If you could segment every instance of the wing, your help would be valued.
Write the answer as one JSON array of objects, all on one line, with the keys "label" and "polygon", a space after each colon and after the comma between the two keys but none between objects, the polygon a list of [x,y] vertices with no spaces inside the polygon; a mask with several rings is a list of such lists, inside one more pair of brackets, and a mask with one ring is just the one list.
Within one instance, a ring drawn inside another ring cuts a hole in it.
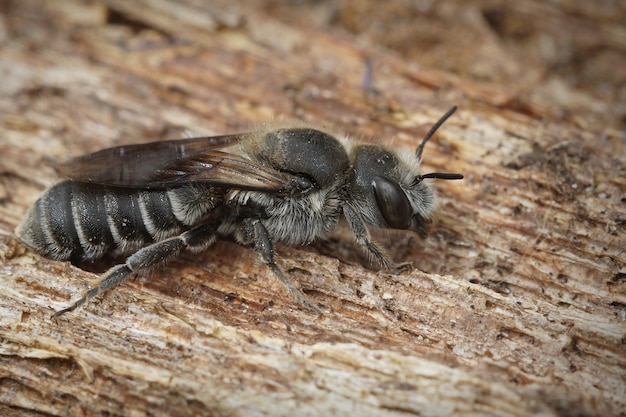
[{"label": "wing", "polygon": [[290,195],[300,194],[311,189],[314,185],[307,177],[287,172],[282,172],[235,154],[219,151],[208,151],[192,157],[177,160],[172,164],[158,171],[157,175],[154,179],[154,184],[160,184],[164,186],[174,186],[191,182],[196,182],[206,183],[225,188],[243,190],[271,192],[275,194]]},{"label": "wing", "polygon": [[219,187],[232,189],[268,192],[281,195],[292,195],[301,194],[311,189],[314,185],[309,179],[301,175],[278,171],[241,156],[219,150],[240,141],[244,134],[193,138],[114,147],[71,159],[58,165],[57,170],[60,174],[76,181],[115,186],[154,189],[170,188],[195,182],[209,184]]},{"label": "wing", "polygon": [[194,156],[204,152],[225,147],[240,141],[242,134],[210,137],[200,137],[121,146],[106,149],[74,158],[58,164],[56,168],[60,175],[82,182],[131,187],[145,187],[153,181],[159,170],[174,163],[178,160]]}]

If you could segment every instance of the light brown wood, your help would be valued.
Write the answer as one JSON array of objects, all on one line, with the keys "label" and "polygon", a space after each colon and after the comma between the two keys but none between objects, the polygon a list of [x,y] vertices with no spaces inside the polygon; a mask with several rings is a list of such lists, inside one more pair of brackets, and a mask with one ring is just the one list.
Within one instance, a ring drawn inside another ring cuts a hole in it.
[{"label": "light brown wood", "polygon": [[[300,415],[425,416],[493,415],[497,416],[626,415],[626,154],[623,77],[625,41],[623,5],[574,6],[566,2],[514,2],[518,6],[450,3],[420,10],[401,2],[304,2],[298,6],[268,2],[227,3],[183,1],[38,2],[27,0],[0,4],[0,372],[0,414],[84,416]],[[200,256],[188,256],[118,287],[79,310],[54,321],[49,316],[85,290],[97,276],[70,265],[41,258],[15,242],[12,232],[27,208],[45,188],[59,181],[50,162],[109,146],[174,138],[188,128],[209,134],[233,133],[273,119],[299,118],[372,142],[413,148],[428,129],[454,103],[461,107],[425,149],[425,169],[465,173],[465,181],[437,182],[440,206],[433,231],[425,241],[407,233],[381,234],[378,239],[398,261],[413,261],[416,270],[398,275],[370,270],[345,228],[309,248],[278,247],[278,262],[325,312],[320,318],[301,309],[251,250],[222,241]],[[571,64],[586,52],[597,51],[598,66]],[[567,82],[576,74],[578,86]]]}]

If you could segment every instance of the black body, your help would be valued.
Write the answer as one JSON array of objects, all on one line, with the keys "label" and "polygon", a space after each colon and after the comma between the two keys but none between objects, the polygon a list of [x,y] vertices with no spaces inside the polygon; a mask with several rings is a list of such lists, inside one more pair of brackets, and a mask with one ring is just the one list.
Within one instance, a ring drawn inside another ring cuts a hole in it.
[{"label": "black body", "polygon": [[59,167],[60,172],[70,178],[48,189],[31,207],[16,231],[19,240],[43,256],[57,260],[70,260],[76,263],[94,261],[106,255],[129,256],[124,263],[113,267],[102,276],[98,284],[72,305],[59,311],[55,315],[74,310],[96,295],[116,285],[131,274],[177,256],[181,250],[203,251],[219,237],[233,238],[241,244],[254,246],[265,262],[300,302],[317,313],[321,311],[306,299],[274,261],[273,243],[280,242],[291,245],[307,244],[333,229],[343,213],[359,242],[366,248],[374,261],[386,268],[399,268],[370,238],[369,227],[406,229],[425,234],[434,208],[434,191],[423,180],[427,178],[460,179],[460,174],[418,174],[422,148],[439,125],[453,113],[454,107],[433,128],[413,153],[395,152],[379,146],[351,145],[319,130],[299,127],[236,135],[198,138],[112,148],[70,160]]}]

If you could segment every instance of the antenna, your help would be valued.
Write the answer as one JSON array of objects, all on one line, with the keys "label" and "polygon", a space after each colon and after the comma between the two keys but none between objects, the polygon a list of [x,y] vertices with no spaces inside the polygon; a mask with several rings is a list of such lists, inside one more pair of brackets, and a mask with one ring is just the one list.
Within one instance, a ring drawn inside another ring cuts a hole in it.
[{"label": "antenna", "polygon": [[434,179],[455,180],[459,180],[464,178],[463,174],[455,173],[448,173],[432,172],[434,173],[429,173],[422,175],[418,175],[413,182],[411,186],[415,186],[421,182],[425,179]]},{"label": "antenna", "polygon": [[430,173],[422,175],[421,174],[418,178],[421,180],[431,178],[450,180],[459,180],[464,178],[465,177],[461,174],[455,173],[443,173],[433,172],[435,173]]},{"label": "antenna", "polygon": [[[453,106],[433,125],[420,144],[417,148],[415,154],[418,160],[421,160],[421,156],[425,145],[443,123],[457,110],[457,106]],[[435,176],[430,178],[436,178]]]}]

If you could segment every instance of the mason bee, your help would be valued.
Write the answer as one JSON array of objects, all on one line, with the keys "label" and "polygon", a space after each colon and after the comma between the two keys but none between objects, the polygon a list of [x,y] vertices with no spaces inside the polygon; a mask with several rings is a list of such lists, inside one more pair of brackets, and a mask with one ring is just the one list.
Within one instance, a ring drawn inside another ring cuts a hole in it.
[{"label": "mason bee", "polygon": [[112,267],[102,275],[97,284],[71,305],[56,312],[54,317],[74,310],[95,296],[114,287],[132,274],[176,257],[183,250],[198,252],[206,250],[218,238],[233,238],[240,244],[254,247],[263,261],[301,304],[320,314],[320,310],[304,296],[274,261],[274,243],[305,245],[333,230],[343,214],[358,243],[363,246],[377,265],[393,271],[401,268],[371,239],[370,228],[411,230],[423,236],[428,231],[435,206],[434,190],[428,179],[454,180],[464,178],[460,173],[419,173],[424,145],[455,110],[454,106],[434,125],[414,151],[395,151],[382,146],[350,143],[347,139],[338,139],[323,131],[307,127],[296,127],[222,136],[193,138],[114,147],[75,158],[59,165],[58,171],[69,179],[52,186],[31,206],[15,233],[20,242],[49,259],[80,263],[96,261],[106,255],[127,256],[125,262]]}]

